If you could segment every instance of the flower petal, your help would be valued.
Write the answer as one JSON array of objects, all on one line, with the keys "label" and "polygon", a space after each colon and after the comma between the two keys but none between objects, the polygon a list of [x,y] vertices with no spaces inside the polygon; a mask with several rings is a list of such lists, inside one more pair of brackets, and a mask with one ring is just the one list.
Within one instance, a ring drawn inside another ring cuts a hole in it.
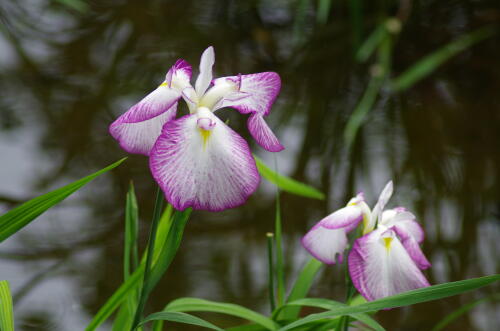
[{"label": "flower petal", "polygon": [[427,280],[410,256],[392,230],[387,230],[377,229],[356,240],[348,258],[349,272],[354,285],[359,292],[369,301],[385,297],[410,290],[428,286],[429,284]]},{"label": "flower petal", "polygon": [[398,227],[394,225],[393,229],[401,240],[402,245],[419,268],[423,270],[428,268],[432,265],[425,256],[422,251],[418,243],[414,237],[406,233],[402,233]]},{"label": "flower petal", "polygon": [[261,115],[256,114],[252,114],[249,118],[247,122],[247,126],[252,136],[258,144],[268,151],[273,152],[278,152],[284,149],[278,139],[269,127]]},{"label": "flower petal", "polygon": [[340,209],[331,214],[320,221],[320,225],[328,229],[338,229],[343,228],[345,232],[349,232],[352,230],[362,221],[363,217],[362,210],[357,206],[351,205]]},{"label": "flower petal", "polygon": [[224,77],[216,79],[213,82],[215,87],[220,84],[235,84],[239,85],[238,93],[243,93],[240,98],[234,95],[228,95],[218,104],[217,108],[228,107],[233,107],[243,114],[255,113],[264,116],[268,115],[273,104],[281,88],[281,83],[280,76],[274,72],[263,72],[261,73]]},{"label": "flower petal", "polygon": [[154,144],[161,132],[163,125],[169,121],[175,118],[177,109],[177,103],[174,103],[170,108],[157,116],[143,121],[133,122],[127,122],[123,115],[110,125],[109,130],[110,134],[116,139],[124,150],[130,153],[149,155]]},{"label": "flower petal", "polygon": [[[384,211],[382,218],[384,220],[382,224],[383,224],[389,228],[393,228],[397,229],[398,235],[403,239],[411,235],[419,244],[423,242],[425,236],[424,231],[419,223],[415,220],[416,218],[413,214],[407,211],[401,211],[401,209],[395,208],[396,209],[388,210]],[[392,217],[389,217],[390,213],[394,213]]]},{"label": "flower petal", "polygon": [[195,88],[197,95],[201,97],[206,91],[210,84],[212,80],[212,68],[215,62],[214,48],[210,45],[203,53],[201,57],[199,68],[200,72],[195,83]]},{"label": "flower petal", "polygon": [[304,247],[313,257],[326,264],[334,264],[337,262],[342,263],[343,253],[347,245],[347,237],[344,229],[328,229],[322,226],[319,221],[302,239],[302,244]]},{"label": "flower petal", "polygon": [[362,234],[365,234],[373,230],[377,222],[377,220],[381,221],[382,211],[392,195],[393,191],[393,182],[389,181],[384,188],[381,193],[377,202],[372,211],[370,221],[365,227]]},{"label": "flower petal", "polygon": [[196,114],[188,115],[167,123],[164,127],[151,153],[150,160],[150,168],[155,179],[159,184],[164,192],[167,199],[176,209],[181,210],[190,207],[203,210],[218,211],[238,206],[244,203],[247,199],[257,188],[260,178],[253,158],[245,140],[221,121],[206,108],[199,108]]},{"label": "flower petal", "polygon": [[170,88],[174,88],[181,91],[188,86],[190,86],[190,81],[192,73],[192,68],[190,64],[186,61],[180,58],[169,70],[166,75],[166,82]]}]

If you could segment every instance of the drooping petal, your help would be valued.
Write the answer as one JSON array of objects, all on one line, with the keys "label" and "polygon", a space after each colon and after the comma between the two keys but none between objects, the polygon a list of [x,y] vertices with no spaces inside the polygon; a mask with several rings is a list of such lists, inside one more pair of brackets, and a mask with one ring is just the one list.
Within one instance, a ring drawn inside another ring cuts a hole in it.
[{"label": "drooping petal", "polygon": [[143,121],[133,122],[127,122],[123,115],[110,125],[109,130],[110,134],[116,139],[124,150],[130,153],[149,155],[152,148],[161,132],[163,125],[169,121],[174,119],[176,115],[177,103],[174,103],[170,108],[157,116]]},{"label": "drooping petal", "polygon": [[342,263],[343,253],[347,245],[347,237],[344,229],[329,229],[322,226],[318,222],[302,239],[302,244],[304,247],[313,257],[326,264],[334,264],[337,262]]},{"label": "drooping petal", "polygon": [[121,147],[128,152],[149,155],[150,151],[161,131],[162,126],[168,121],[174,119],[176,115],[177,103],[181,95],[182,90],[187,86],[190,86],[189,82],[191,75],[191,67],[186,61],[179,59],[167,72],[165,81],[111,124],[109,128],[110,134],[119,141]]},{"label": "drooping petal", "polygon": [[401,229],[396,226],[392,228],[394,230],[400,239],[403,246],[406,250],[412,259],[416,264],[419,268],[423,270],[428,268],[432,265],[425,256],[422,251],[418,243],[414,237],[410,235],[406,232],[402,232]]},{"label": "drooping petal", "polygon": [[224,77],[213,80],[214,88],[221,84],[226,85],[235,85],[239,87],[237,92],[245,94],[238,98],[233,94],[227,94],[217,106],[217,108],[230,107],[237,109],[241,114],[250,114],[255,113],[264,116],[268,115],[273,104],[281,88],[281,81],[279,75],[274,72],[263,72],[261,73]]},{"label": "drooping petal", "polygon": [[199,68],[200,72],[195,83],[195,89],[198,96],[202,96],[206,91],[210,84],[212,80],[212,68],[215,62],[215,57],[214,48],[210,45],[203,53],[201,57]]},{"label": "drooping petal", "polygon": [[247,126],[252,136],[258,144],[268,151],[273,152],[278,152],[284,149],[278,139],[269,127],[261,115],[256,114],[252,114],[249,118],[247,122]]},{"label": "drooping petal", "polygon": [[358,206],[354,205],[347,206],[336,211],[321,220],[319,224],[324,227],[328,229],[344,229],[345,232],[349,232],[355,228],[363,219],[362,210]]},{"label": "drooping petal", "polygon": [[238,206],[244,203],[247,199],[256,189],[260,179],[253,157],[245,140],[221,121],[206,108],[199,108],[195,114],[185,116],[166,124],[150,155],[150,168],[155,179],[159,184],[164,192],[167,199],[176,209],[181,210],[190,207],[203,210],[218,211]]},{"label": "drooping petal", "polygon": [[382,211],[392,195],[393,191],[393,182],[389,181],[384,188],[381,193],[377,202],[372,211],[370,221],[365,227],[362,234],[365,234],[373,230],[377,222],[377,220],[381,220]]},{"label": "drooping petal", "polygon": [[356,240],[348,258],[349,272],[354,285],[359,292],[369,301],[385,297],[410,290],[430,286],[427,280],[401,243],[392,229],[377,229]]}]

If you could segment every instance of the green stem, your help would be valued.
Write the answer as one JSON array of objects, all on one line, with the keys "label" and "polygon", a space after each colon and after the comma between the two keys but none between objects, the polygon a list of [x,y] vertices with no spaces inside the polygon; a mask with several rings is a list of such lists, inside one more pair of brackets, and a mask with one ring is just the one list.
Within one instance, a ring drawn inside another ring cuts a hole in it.
[{"label": "green stem", "polygon": [[149,295],[149,288],[148,284],[150,276],[151,269],[151,265],[153,260],[153,255],[155,244],[156,234],[163,207],[164,199],[161,189],[158,186],[157,190],[155,203],[152,220],[151,229],[149,236],[146,261],[143,282],[139,300],[132,325],[131,331],[136,329],[141,320],[145,304]]},{"label": "green stem", "polygon": [[273,244],[273,240],[274,234],[272,233],[267,233],[266,235],[267,239],[268,255],[268,266],[269,272],[268,287],[271,313],[274,312],[275,308],[276,308],[275,299],[274,276],[275,278],[274,271]]}]

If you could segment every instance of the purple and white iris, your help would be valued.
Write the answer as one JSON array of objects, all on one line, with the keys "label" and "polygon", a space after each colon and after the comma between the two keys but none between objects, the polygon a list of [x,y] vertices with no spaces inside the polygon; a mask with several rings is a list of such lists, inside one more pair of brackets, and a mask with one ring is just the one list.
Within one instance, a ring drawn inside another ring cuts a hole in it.
[{"label": "purple and white iris", "polygon": [[384,210],[386,204],[392,195],[393,185],[391,180],[383,190],[376,205],[372,210],[367,206],[361,193],[351,200],[346,207],[340,209],[319,222],[303,237],[302,242],[309,253],[322,262],[333,265],[336,261],[342,262],[342,255],[348,244],[346,233],[355,229],[361,222],[363,226],[363,236],[355,240],[353,247],[348,256],[348,266],[350,275],[356,289],[369,301],[393,295],[402,292],[423,287],[430,286],[422,271],[430,267],[430,263],[424,255],[419,246],[424,241],[424,231],[416,221],[415,216],[402,207]]},{"label": "purple and white iris", "polygon": [[[215,61],[214,48],[209,46],[202,54],[199,68],[200,72],[193,87],[190,83],[192,68],[186,61],[180,59],[170,68],[163,83],[110,125],[110,133],[127,152],[149,155],[151,173],[165,194],[166,198],[176,209],[181,210],[190,207],[203,210],[218,211],[239,206],[256,190],[260,180],[256,165],[246,141],[216,116],[213,112],[224,107],[231,107],[243,114],[249,114],[247,125],[250,133],[260,146],[271,152],[281,151],[283,147],[264,120],[267,115],[279,92],[281,85],[279,74],[272,72],[232,76],[213,79],[212,70]],[[190,114],[176,119],[178,101],[182,98],[187,103]]]}]

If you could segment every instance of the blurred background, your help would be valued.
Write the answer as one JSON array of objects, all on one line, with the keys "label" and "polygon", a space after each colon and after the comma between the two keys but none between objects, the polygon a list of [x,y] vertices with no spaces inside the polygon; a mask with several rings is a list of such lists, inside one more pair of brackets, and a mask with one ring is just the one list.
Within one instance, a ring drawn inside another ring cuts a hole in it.
[{"label": "blurred background", "polygon": [[[160,83],[170,66],[181,56],[197,68],[201,52],[211,44],[216,50],[215,76],[277,71],[283,80],[282,91],[267,121],[287,148],[275,156],[248,139],[255,153],[281,172],[317,187],[327,195],[324,201],[302,198],[285,193],[281,195],[287,282],[291,283],[309,257],[298,241],[315,222],[341,206],[357,191],[364,190],[369,204],[373,206],[384,183],[393,178],[396,192],[389,206],[404,205],[415,213],[428,234],[422,249],[434,266],[425,273],[432,284],[499,273],[500,225],[500,34],[495,30],[500,24],[499,0],[404,0],[352,1],[330,0],[200,0],[166,1],[0,0],[0,213],[19,203],[99,169],[127,155],[106,131],[112,121]],[[131,155],[123,165],[92,183],[0,245],[0,279],[9,280],[14,293],[16,330],[81,330],[121,283],[125,196],[130,179],[135,183],[140,207],[142,249],[146,241],[155,189],[145,156]],[[274,230],[275,188],[263,180],[259,190],[243,207],[221,213],[194,212],[175,261],[151,297],[148,312],[157,311],[175,297],[190,296],[236,303],[264,312],[268,312],[266,232]],[[499,289],[491,286],[473,293],[407,308],[380,312],[377,317],[388,330],[430,330],[442,317],[474,299],[484,297]],[[485,301],[450,325],[450,330],[496,330],[500,324],[499,304]],[[335,266],[325,268],[313,287],[311,296],[344,300],[343,268]],[[230,109],[219,112],[237,132],[249,139],[244,116]],[[209,318],[223,327],[240,321],[214,316]],[[430,54],[430,61],[418,62]]]}]

